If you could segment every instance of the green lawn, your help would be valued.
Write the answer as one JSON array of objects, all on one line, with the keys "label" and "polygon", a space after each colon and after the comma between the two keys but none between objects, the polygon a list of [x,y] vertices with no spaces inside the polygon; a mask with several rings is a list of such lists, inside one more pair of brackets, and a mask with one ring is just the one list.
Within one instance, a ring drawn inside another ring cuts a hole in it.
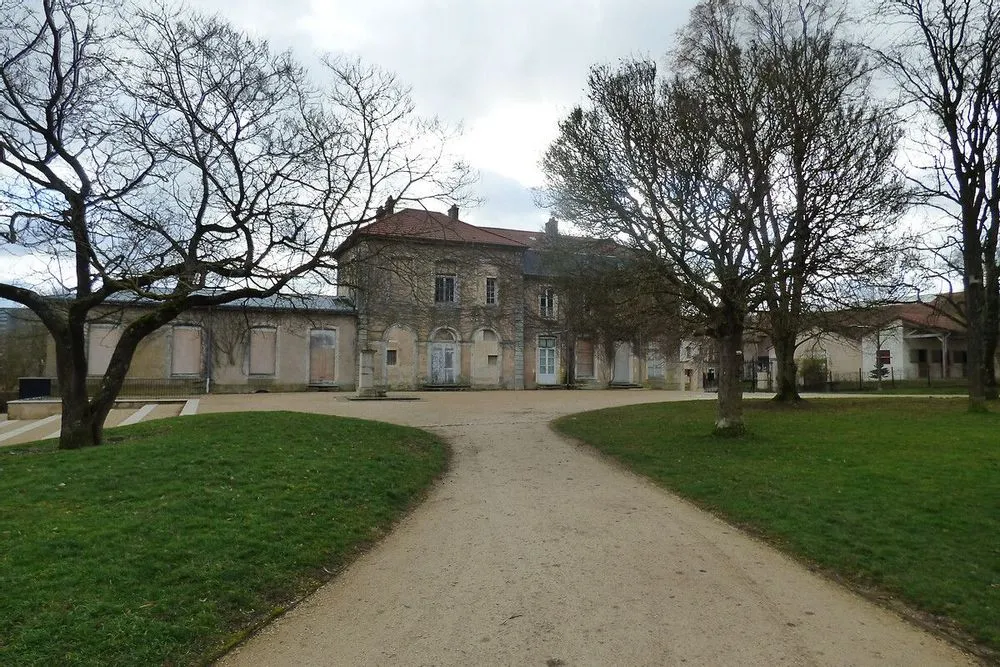
[{"label": "green lawn", "polygon": [[952,621],[990,651],[1000,649],[1000,413],[969,414],[964,399],[816,399],[802,408],[780,407],[766,401],[748,401],[746,417],[751,434],[741,439],[720,439],[710,435],[715,404],[707,401],[630,406],[565,417],[554,423],[559,431],[589,443],[644,475],[766,538],[785,549],[859,584],[889,594],[919,609]]},{"label": "green lawn", "polygon": [[373,422],[308,414],[273,412],[207,415],[161,420],[108,431],[108,446],[65,453],[48,444],[0,449],[0,664],[184,664],[205,662],[323,582],[382,534],[411,506],[446,465],[447,449],[437,437],[419,430]]}]

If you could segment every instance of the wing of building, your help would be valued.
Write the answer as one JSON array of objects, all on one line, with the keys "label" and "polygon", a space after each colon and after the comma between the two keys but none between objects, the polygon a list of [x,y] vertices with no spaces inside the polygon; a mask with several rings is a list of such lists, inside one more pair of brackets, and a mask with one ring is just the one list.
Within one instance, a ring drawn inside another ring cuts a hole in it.
[{"label": "wing of building", "polygon": [[531,231],[475,226],[461,220],[457,206],[444,213],[412,209],[394,210],[390,203],[379,218],[350,237],[334,253],[340,267],[341,294],[358,305],[358,349],[371,351],[373,383],[389,389],[456,387],[521,389],[550,386],[604,386],[676,385],[677,344],[661,345],[652,336],[621,336],[621,340],[605,340],[597,332],[575,324],[572,301],[563,297],[558,264],[550,260],[553,244],[560,238],[556,221],[551,219],[544,230]]},{"label": "wing of building", "polygon": [[[632,330],[620,306],[610,303],[614,287],[601,292],[567,274],[567,265],[554,260],[555,241],[580,265],[614,265],[618,246],[559,233],[555,219],[539,231],[478,227],[462,221],[456,206],[446,213],[412,209],[394,210],[391,201],[374,222],[357,230],[337,248],[339,295],[307,295],[246,299],[221,306],[190,309],[142,341],[137,349],[123,388],[124,394],[151,396],[213,392],[294,391],[312,388],[352,391],[369,381],[377,389],[410,390],[432,388],[520,389],[542,387],[679,386],[678,341],[670,336],[670,317]],[[151,300],[120,293],[92,311],[87,327],[88,375],[95,384],[105,372],[124,327],[153,305]],[[40,325],[32,329],[37,349],[18,370],[3,356],[11,373],[0,389],[15,387],[17,375],[56,376],[54,343]],[[24,351],[11,332],[11,314],[0,310],[0,338]],[[38,323],[27,309],[9,309]]]}]

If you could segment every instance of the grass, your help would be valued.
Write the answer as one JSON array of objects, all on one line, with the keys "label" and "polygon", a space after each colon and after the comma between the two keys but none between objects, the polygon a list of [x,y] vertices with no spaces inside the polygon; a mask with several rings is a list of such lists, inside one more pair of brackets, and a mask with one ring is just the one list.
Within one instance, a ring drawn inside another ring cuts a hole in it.
[{"label": "grass", "polygon": [[338,417],[282,412],[208,415],[160,420],[108,432],[108,446],[67,453],[42,443],[0,450],[0,664],[189,664],[209,661],[248,633],[315,588],[386,531],[409,508],[446,465],[447,447],[433,435],[416,429]]},{"label": "grass", "polygon": [[747,401],[745,411],[750,434],[740,439],[716,439],[710,433],[715,406],[711,401],[630,406],[570,416],[556,421],[557,430],[591,444],[640,473],[855,585],[898,599],[933,616],[942,625],[968,635],[996,659],[1000,645],[1000,413],[970,414],[959,399],[885,399],[871,400],[823,399],[793,409],[762,401]]},{"label": "grass", "polygon": [[857,382],[842,382],[837,384],[834,393],[867,393],[887,395],[967,395],[969,391],[967,381],[945,380],[933,380],[930,384],[925,380],[908,380],[884,381],[881,390],[874,381],[865,382],[859,389]]}]

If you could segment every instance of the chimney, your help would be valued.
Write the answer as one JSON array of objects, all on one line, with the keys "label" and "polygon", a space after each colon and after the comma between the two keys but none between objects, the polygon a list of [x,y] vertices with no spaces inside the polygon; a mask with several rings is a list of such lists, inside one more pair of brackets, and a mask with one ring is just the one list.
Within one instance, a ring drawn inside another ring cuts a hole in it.
[{"label": "chimney", "polygon": [[453,204],[448,210],[448,214],[450,218],[457,220],[459,216],[459,209],[457,204]]},{"label": "chimney", "polygon": [[550,236],[554,236],[558,235],[558,222],[554,215],[545,223],[545,233]]},{"label": "chimney", "polygon": [[384,211],[385,215],[394,215],[394,207],[396,202],[394,198],[390,195],[387,199],[384,205]]},{"label": "chimney", "polygon": [[375,219],[378,220],[383,218],[386,214],[385,215],[385,210],[383,206],[378,206],[375,213]]}]

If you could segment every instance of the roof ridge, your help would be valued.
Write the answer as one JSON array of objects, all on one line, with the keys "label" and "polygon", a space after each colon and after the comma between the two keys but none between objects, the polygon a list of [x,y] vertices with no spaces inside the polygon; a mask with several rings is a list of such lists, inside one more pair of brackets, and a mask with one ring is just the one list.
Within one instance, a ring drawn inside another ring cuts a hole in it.
[{"label": "roof ridge", "polygon": [[[491,228],[475,225],[443,212],[406,207],[377,219],[356,230],[362,234],[369,233],[377,235],[384,232],[391,236],[418,238],[429,238],[440,232],[442,238],[432,239],[449,242],[492,244],[521,247],[530,247],[519,240],[496,233]],[[440,225],[440,230],[423,230],[419,233],[408,230],[406,226],[407,220],[417,219],[423,217],[431,224]],[[457,238],[448,238],[453,235]],[[398,225],[398,229],[392,228]]]}]

